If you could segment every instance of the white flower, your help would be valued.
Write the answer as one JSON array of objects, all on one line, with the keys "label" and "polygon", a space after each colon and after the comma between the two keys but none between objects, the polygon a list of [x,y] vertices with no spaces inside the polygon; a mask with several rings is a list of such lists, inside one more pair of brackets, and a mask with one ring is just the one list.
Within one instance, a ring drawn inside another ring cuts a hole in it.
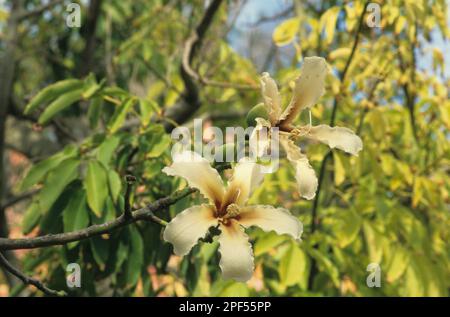
[{"label": "white flower", "polygon": [[217,171],[210,166],[209,162],[195,152],[185,151],[175,156],[172,165],[162,170],[169,175],[183,177],[187,182],[189,186],[196,188],[208,199],[209,203],[191,207],[178,214],[166,227],[164,233],[164,239],[173,245],[175,254],[183,256],[187,254],[200,238],[204,237],[210,227],[217,226],[221,232],[218,238],[219,245],[219,251],[221,255],[220,266],[224,278],[229,278],[244,282],[250,279],[254,268],[252,248],[244,229],[253,226],[257,226],[266,231],[274,231],[279,234],[288,234],[299,240],[303,229],[302,223],[285,209],[262,205],[246,206],[246,202],[255,188],[259,186],[264,176],[261,172],[261,166],[245,159],[239,160],[234,169],[234,175],[226,187]]},{"label": "white flower", "polygon": [[269,146],[270,138],[259,138],[260,132],[264,128],[278,127],[280,131],[279,142],[287,154],[287,158],[296,169],[296,178],[300,193],[305,199],[313,199],[316,193],[318,182],[316,175],[307,158],[297,145],[293,142],[301,136],[327,144],[331,148],[337,148],[353,155],[357,156],[362,147],[362,140],[348,128],[340,127],[332,127],[325,125],[311,126],[311,124],[298,127],[293,126],[292,123],[303,110],[312,107],[324,93],[325,79],[329,69],[325,59],[318,57],[306,57],[302,66],[301,74],[296,80],[293,96],[289,104],[282,113],[280,102],[281,99],[275,82],[268,73],[263,73],[261,79],[261,88],[265,106],[269,115],[268,121],[262,118],[256,118],[257,124],[251,136],[257,146],[257,154],[263,153]]}]

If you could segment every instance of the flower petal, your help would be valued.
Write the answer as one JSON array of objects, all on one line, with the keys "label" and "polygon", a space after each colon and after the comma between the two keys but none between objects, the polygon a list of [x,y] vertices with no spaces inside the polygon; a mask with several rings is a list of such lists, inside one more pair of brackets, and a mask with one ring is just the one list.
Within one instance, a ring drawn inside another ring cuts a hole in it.
[{"label": "flower petal", "polygon": [[320,57],[306,57],[301,68],[301,75],[296,79],[294,92],[290,103],[281,116],[280,121],[280,126],[288,126],[298,115],[303,109],[312,107],[324,93],[325,78],[329,70],[328,66],[324,58]]},{"label": "flower petal", "polygon": [[280,138],[280,142],[282,146],[285,150],[287,154],[287,158],[292,164],[296,170],[296,180],[299,187],[299,192],[301,196],[309,200],[314,199],[318,185],[318,181],[314,170],[309,163],[307,156],[302,153],[300,148],[291,140],[286,137]]},{"label": "flower petal", "polygon": [[232,178],[228,186],[226,193],[226,197],[224,200],[227,206],[230,203],[234,203],[238,205],[244,205],[253,192],[261,183],[264,177],[262,166],[256,163],[249,158],[242,158],[236,165],[234,169],[234,173]]},{"label": "flower petal", "polygon": [[219,264],[224,279],[233,279],[240,282],[247,282],[252,276],[254,267],[252,246],[249,242],[249,238],[242,228],[236,220],[230,219],[227,225],[221,224],[220,227],[221,233],[218,239],[219,245],[219,251],[221,255]]},{"label": "flower petal", "polygon": [[286,209],[282,208],[276,208],[272,206],[264,205],[256,205],[252,206],[248,206],[241,208],[237,220],[238,218],[239,223],[245,227],[257,226],[266,231],[274,231],[278,234],[289,234],[295,239],[299,239],[303,231],[303,226],[301,222]]},{"label": "flower petal", "polygon": [[172,244],[174,248],[174,253],[181,256],[186,255],[197,242],[199,238],[204,237],[210,227],[217,225],[218,221],[214,214],[215,208],[212,206],[203,204],[201,205],[194,206],[185,210],[176,216],[165,228],[163,236],[164,240]]},{"label": "flower petal", "polygon": [[331,148],[337,148],[353,155],[357,156],[359,151],[361,151],[363,147],[362,140],[351,130],[347,128],[343,127],[331,127],[327,125],[321,125],[317,126],[311,127],[310,132],[306,136],[312,139],[317,140],[328,145]]},{"label": "flower petal", "polygon": [[280,116],[281,112],[281,98],[279,94],[276,82],[270,77],[269,73],[264,72],[260,80],[261,84],[261,90],[264,100],[264,102],[267,108],[272,125],[276,124]]},{"label": "flower petal", "polygon": [[271,123],[266,120],[262,118],[256,118],[257,125],[253,130],[250,136],[249,140],[249,144],[252,155],[253,153],[258,158],[262,157],[266,152],[267,154],[270,147],[270,133]]},{"label": "flower petal", "polygon": [[178,153],[174,155],[174,161],[171,166],[165,167],[162,171],[168,175],[182,177],[188,182],[189,186],[199,189],[200,192],[213,203],[217,206],[220,206],[224,196],[224,187],[223,182],[218,172],[213,168],[211,166],[209,162],[198,154],[190,151],[183,151],[185,152]]}]

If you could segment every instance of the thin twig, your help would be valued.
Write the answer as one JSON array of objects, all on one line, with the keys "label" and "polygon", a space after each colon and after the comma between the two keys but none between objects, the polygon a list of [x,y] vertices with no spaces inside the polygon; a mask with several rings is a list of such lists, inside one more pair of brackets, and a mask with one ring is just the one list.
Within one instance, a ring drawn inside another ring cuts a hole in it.
[{"label": "thin twig", "polygon": [[30,191],[14,197],[7,201],[6,201],[4,205],[0,207],[0,209],[5,209],[10,207],[22,201],[31,197],[39,191],[39,189],[35,189]]},{"label": "thin twig", "polygon": [[36,16],[41,14],[56,5],[63,2],[65,0],[53,0],[46,4],[44,4],[31,11],[24,12],[20,14],[19,13],[18,19],[21,20]]},{"label": "thin twig", "polygon": [[[359,43],[360,37],[364,23],[364,18],[367,7],[370,2],[371,1],[367,1],[364,6],[361,15],[360,15],[358,28],[356,32],[351,52],[348,58],[344,68],[340,76],[341,82],[341,84],[343,84],[346,78],[346,76],[350,66]],[[330,123],[330,126],[334,126],[335,122],[338,105],[339,97],[335,97],[332,112]]]},{"label": "thin twig", "polygon": [[[317,190],[312,209],[312,213],[311,234],[316,230],[318,204],[324,176],[327,162],[331,155],[331,151],[329,151],[322,161],[322,164],[320,169],[318,189]],[[366,2],[359,19],[359,25],[355,35],[354,41],[351,53],[346,63],[343,71],[340,77],[342,83],[345,81],[347,73],[353,58],[360,39],[360,33],[361,33],[364,20],[364,16],[366,11],[367,6],[369,2]],[[336,96],[334,100],[330,122],[330,126],[334,126],[338,107],[339,102],[339,98]]]},{"label": "thin twig", "polygon": [[[325,156],[321,164],[318,181],[318,186],[312,208],[311,213],[311,227],[310,231],[312,235],[318,226],[319,224],[318,213],[318,209],[320,198],[321,191],[323,183],[326,170],[327,162],[332,156],[332,151],[330,150]],[[341,85],[345,81],[348,70],[350,66],[359,43],[360,38],[360,34],[362,30],[364,22],[364,18],[369,1],[367,1],[364,6],[359,19],[359,24],[355,34],[354,40],[351,53],[346,63],[343,71],[340,75]],[[334,126],[336,118],[337,111],[340,97],[336,96],[334,100],[330,122],[330,126]],[[308,282],[309,288],[311,288],[317,271],[317,265],[313,259],[311,266],[311,270]]]},{"label": "thin twig", "polygon": [[[207,31],[212,23],[213,18],[218,10],[223,0],[213,0],[206,10],[200,22],[196,28],[186,41],[185,40],[180,70],[180,74],[184,83],[185,89],[181,103],[175,105],[167,110],[166,117],[180,124],[189,119],[189,117],[199,109],[201,105],[198,88],[196,82],[197,78],[195,72],[192,68],[192,62],[198,50]],[[166,130],[169,131],[175,126],[166,120],[165,125]]]},{"label": "thin twig", "polygon": [[52,296],[66,296],[67,294],[63,291],[58,291],[51,289],[46,286],[40,281],[34,278],[27,276],[18,270],[18,269],[11,265],[2,253],[0,253],[0,266],[4,267],[6,271],[7,271],[18,278],[19,279],[26,285],[32,285],[47,295]]}]

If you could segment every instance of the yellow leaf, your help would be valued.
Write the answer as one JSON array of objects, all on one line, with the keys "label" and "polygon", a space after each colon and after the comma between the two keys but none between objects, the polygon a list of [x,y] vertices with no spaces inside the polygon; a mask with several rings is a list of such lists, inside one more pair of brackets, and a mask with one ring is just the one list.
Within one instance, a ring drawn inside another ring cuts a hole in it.
[{"label": "yellow leaf", "polygon": [[347,58],[350,54],[352,49],[343,47],[344,48],[339,48],[333,51],[329,54],[329,60],[331,61],[335,60],[339,58]]},{"label": "yellow leaf", "polygon": [[336,227],[334,228],[334,232],[336,236],[339,247],[343,248],[347,246],[353,242],[357,236],[361,228],[361,218],[356,212],[350,209],[338,215],[337,218]]},{"label": "yellow leaf", "polygon": [[376,263],[380,263],[383,254],[382,243],[382,238],[381,234],[372,227],[368,222],[364,222],[363,226],[366,243],[369,255],[369,261],[372,262]]},{"label": "yellow leaf", "polygon": [[299,283],[301,284],[303,288],[307,288],[307,281],[309,273],[308,259],[304,251],[297,246],[296,244],[292,243],[288,250],[280,262],[278,271],[279,271],[281,283],[284,285],[289,286]]},{"label": "yellow leaf", "polygon": [[387,282],[393,282],[402,276],[406,269],[409,263],[410,257],[406,250],[402,246],[397,246],[394,250],[393,254],[389,257],[387,267]]},{"label": "yellow leaf", "polygon": [[395,28],[394,30],[395,34],[399,35],[405,26],[407,21],[405,17],[403,16],[399,16],[395,24]]},{"label": "yellow leaf", "polygon": [[323,30],[324,28],[326,35],[326,44],[331,44],[333,39],[335,30],[336,28],[336,24],[339,13],[341,9],[340,7],[334,6],[329,9],[321,16],[320,21],[320,29]]},{"label": "yellow leaf", "polygon": [[276,45],[281,46],[287,45],[293,41],[298,31],[300,24],[300,22],[298,18],[292,18],[282,22],[281,24],[276,27],[273,33],[273,40]]},{"label": "yellow leaf", "polygon": [[420,177],[416,179],[413,186],[413,189],[412,206],[415,207],[419,204],[423,197],[422,179]]}]

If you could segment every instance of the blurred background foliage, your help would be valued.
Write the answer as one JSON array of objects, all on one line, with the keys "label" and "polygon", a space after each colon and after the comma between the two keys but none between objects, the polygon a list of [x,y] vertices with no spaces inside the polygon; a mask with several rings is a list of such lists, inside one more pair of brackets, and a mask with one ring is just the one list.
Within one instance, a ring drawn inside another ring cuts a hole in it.
[{"label": "blurred background foliage", "polygon": [[[375,1],[381,8],[381,28],[368,28],[364,20],[358,28],[365,1],[223,1],[192,59],[198,110],[177,122],[191,128],[193,117],[204,119],[204,126],[244,126],[247,111],[262,100],[259,91],[259,74],[268,70],[280,86],[284,106],[288,102],[303,56],[325,56],[333,71],[327,79],[326,94],[312,110],[313,124],[330,123],[335,108],[335,124],[351,128],[363,138],[364,148],[357,158],[315,144],[302,143],[318,176],[322,176],[322,185],[315,201],[300,199],[292,169],[285,163],[253,195],[252,202],[288,207],[305,225],[302,243],[294,243],[291,239],[255,229],[249,230],[255,253],[255,275],[247,284],[224,281],[219,274],[217,243],[201,243],[185,258],[174,257],[171,246],[161,240],[161,225],[144,221],[103,236],[63,246],[7,253],[10,262],[56,289],[66,289],[65,270],[67,263],[78,262],[82,269],[82,288],[70,293],[79,296],[427,296],[447,296],[450,285],[449,211],[450,173],[449,29],[448,4],[443,0],[397,0]],[[170,109],[191,102],[192,90],[180,67],[188,38],[204,16],[208,1],[193,0],[81,1],[81,28],[66,27],[66,1],[0,1],[1,96],[1,148],[2,153],[0,235],[13,238],[72,231],[113,219],[123,212],[126,174],[138,177],[131,199],[137,209],[186,185],[181,181],[161,174],[162,167],[170,163]],[[26,287],[3,271],[0,275],[0,295],[41,295],[33,287]],[[196,193],[156,215],[166,220],[201,199]],[[381,264],[381,288],[366,287],[366,266],[371,263]],[[39,93],[41,100],[29,103]]]}]

